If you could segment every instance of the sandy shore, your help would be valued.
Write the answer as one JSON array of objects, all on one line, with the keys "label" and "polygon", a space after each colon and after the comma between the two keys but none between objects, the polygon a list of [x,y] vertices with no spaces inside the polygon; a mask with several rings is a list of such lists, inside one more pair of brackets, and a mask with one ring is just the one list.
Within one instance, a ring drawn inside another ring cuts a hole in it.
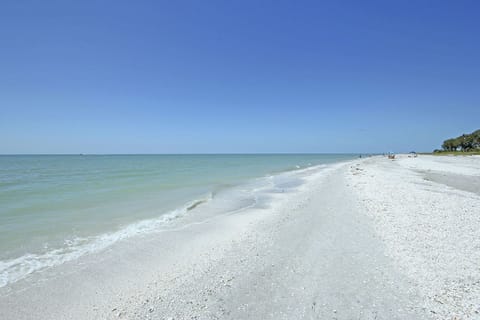
[{"label": "sandy shore", "polygon": [[436,319],[480,319],[480,157],[474,156],[467,157],[423,156],[416,158],[404,156],[394,161],[378,160],[369,160],[359,166],[358,175],[349,179],[351,184],[355,187],[358,201],[363,202],[364,210],[373,221],[375,231],[381,238],[385,246],[385,252],[394,262],[400,272],[409,278],[410,282],[422,297],[424,310]]},{"label": "sandy shore", "polygon": [[420,156],[416,158],[401,157],[393,161],[380,157],[361,159],[328,167],[305,177],[309,181],[296,191],[277,195],[275,206],[241,212],[205,220],[193,220],[184,226],[152,236],[122,243],[100,254],[88,256],[44,273],[41,280],[30,279],[0,290],[1,319],[427,319],[480,319],[480,193],[478,188],[480,177],[480,157],[442,157]]}]

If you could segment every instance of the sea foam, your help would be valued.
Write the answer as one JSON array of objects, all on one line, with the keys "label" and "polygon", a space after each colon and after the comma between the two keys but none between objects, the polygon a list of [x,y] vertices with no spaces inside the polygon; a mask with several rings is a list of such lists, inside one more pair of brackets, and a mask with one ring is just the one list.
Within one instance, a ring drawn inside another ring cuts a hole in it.
[{"label": "sea foam", "polygon": [[2,287],[22,279],[33,273],[77,259],[86,254],[98,252],[122,240],[137,236],[160,231],[171,221],[184,215],[198,206],[211,200],[213,194],[209,194],[208,196],[188,202],[183,206],[161,215],[157,218],[143,220],[129,225],[115,232],[107,233],[97,236],[85,238],[77,237],[73,239],[65,240],[63,247],[51,250],[44,253],[38,254],[29,253],[14,259],[0,261],[0,287]]}]

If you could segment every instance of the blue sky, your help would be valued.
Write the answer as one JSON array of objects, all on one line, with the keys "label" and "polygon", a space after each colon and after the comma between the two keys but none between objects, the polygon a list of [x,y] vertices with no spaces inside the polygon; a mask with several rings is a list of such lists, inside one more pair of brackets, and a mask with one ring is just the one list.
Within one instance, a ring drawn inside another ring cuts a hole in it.
[{"label": "blue sky", "polygon": [[1,1],[0,9],[0,153],[166,153],[263,152],[367,152],[430,150],[438,147],[444,139],[480,128],[480,3],[476,1],[140,1],[117,1]]}]

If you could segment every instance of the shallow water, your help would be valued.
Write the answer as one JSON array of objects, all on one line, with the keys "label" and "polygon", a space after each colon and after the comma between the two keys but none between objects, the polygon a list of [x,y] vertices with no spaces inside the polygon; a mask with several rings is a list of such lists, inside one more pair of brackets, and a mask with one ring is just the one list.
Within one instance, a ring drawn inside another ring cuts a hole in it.
[{"label": "shallow water", "polygon": [[268,206],[271,194],[285,192],[302,184],[301,174],[305,168],[352,159],[354,155],[288,155],[114,155],[0,156],[0,287],[21,279],[34,272],[75,259],[85,254],[104,249],[118,241],[168,228],[175,221],[188,214],[220,214],[237,211],[254,206]]}]

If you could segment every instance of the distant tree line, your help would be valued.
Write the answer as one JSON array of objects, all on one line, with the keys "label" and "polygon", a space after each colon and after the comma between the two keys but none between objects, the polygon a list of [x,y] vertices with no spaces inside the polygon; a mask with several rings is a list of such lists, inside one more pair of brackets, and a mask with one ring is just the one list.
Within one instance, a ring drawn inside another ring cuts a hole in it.
[{"label": "distant tree line", "polygon": [[[477,130],[472,133],[468,134],[464,134],[458,137],[445,140],[442,145],[442,149],[445,151],[476,151],[480,150],[480,130]],[[434,150],[438,152],[441,150]]]}]

